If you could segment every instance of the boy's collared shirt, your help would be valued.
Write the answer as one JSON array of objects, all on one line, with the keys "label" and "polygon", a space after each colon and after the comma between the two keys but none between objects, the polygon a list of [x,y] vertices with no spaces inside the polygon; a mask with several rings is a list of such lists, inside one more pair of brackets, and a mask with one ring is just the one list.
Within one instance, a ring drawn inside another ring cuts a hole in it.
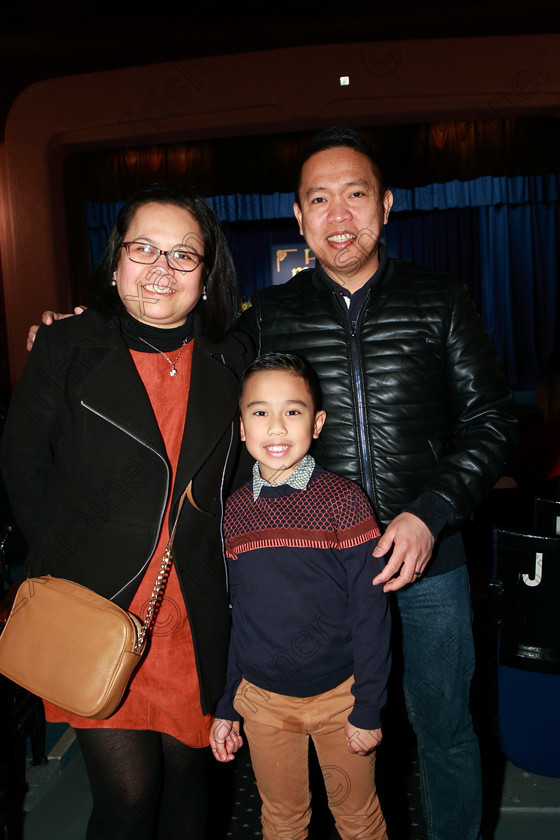
[{"label": "boy's collared shirt", "polygon": [[255,501],[259,498],[261,491],[263,487],[276,487],[282,485],[287,485],[297,490],[306,490],[313,473],[315,466],[315,460],[308,452],[298,466],[286,479],[277,482],[273,484],[262,478],[260,471],[258,462],[256,460],[253,467],[253,479],[252,483],[253,491],[253,497]]}]

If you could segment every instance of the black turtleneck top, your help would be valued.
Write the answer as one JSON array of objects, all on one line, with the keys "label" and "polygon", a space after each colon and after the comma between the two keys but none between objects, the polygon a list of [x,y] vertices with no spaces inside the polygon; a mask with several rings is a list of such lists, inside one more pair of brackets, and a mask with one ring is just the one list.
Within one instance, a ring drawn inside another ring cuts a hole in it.
[{"label": "black turtleneck top", "polygon": [[128,314],[120,318],[121,334],[128,348],[137,351],[150,353],[161,352],[169,352],[180,348],[185,340],[189,341],[193,336],[193,314],[189,313],[184,324],[168,329],[153,326],[139,321]]}]

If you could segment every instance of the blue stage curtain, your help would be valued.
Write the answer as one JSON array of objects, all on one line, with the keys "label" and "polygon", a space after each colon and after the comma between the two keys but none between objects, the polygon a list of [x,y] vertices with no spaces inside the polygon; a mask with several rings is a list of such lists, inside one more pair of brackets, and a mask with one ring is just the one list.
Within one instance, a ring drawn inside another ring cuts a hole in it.
[{"label": "blue stage curtain", "polygon": [[467,286],[480,311],[482,306],[480,243],[479,232],[479,210],[469,208],[463,208],[425,213],[391,215],[384,232],[384,239],[390,254],[426,267],[434,271],[450,273],[460,278]]},{"label": "blue stage curtain", "polygon": [[294,197],[293,193],[276,193],[268,195],[252,194],[230,195],[209,197],[205,198],[222,222],[254,221],[268,219],[291,218],[293,214],[293,207]]},{"label": "blue stage curtain", "polygon": [[[533,389],[545,370],[547,361],[555,348],[558,317],[558,296],[560,221],[558,201],[560,193],[560,174],[538,176],[496,177],[486,176],[470,181],[427,185],[409,190],[395,189],[393,211],[384,235],[391,255],[415,262],[435,271],[451,272],[465,281],[479,309],[501,357],[512,388]],[[292,215],[293,193],[278,193],[271,195],[239,195],[215,196],[207,199],[223,223],[237,265],[243,299],[270,282],[270,250],[272,245],[299,241],[300,237]],[[87,231],[91,263],[96,262],[121,203],[107,204],[90,202],[87,206]]]},{"label": "blue stage curtain", "polygon": [[89,256],[90,270],[94,268],[101,258],[106,241],[120,209],[124,201],[110,203],[108,202],[86,202],[86,232]]},{"label": "blue stage curtain", "polygon": [[556,342],[558,315],[558,298],[560,217],[557,203],[537,205],[501,205],[480,209],[481,286],[482,290],[481,313],[499,352],[511,382],[520,389],[533,388],[543,374]]}]

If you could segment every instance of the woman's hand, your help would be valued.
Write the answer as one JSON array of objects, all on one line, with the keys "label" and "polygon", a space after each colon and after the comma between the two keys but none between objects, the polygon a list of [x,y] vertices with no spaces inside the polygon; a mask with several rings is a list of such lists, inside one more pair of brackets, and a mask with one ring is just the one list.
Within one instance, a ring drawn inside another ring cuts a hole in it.
[{"label": "woman's hand", "polygon": [[[47,325],[51,325],[54,321],[81,314],[87,308],[83,306],[78,306],[74,308],[73,313],[68,313],[64,314],[51,311],[47,311],[43,312],[41,320],[42,324]],[[34,342],[36,334],[39,328],[39,325],[32,325],[29,329],[27,338],[26,349],[30,351]]]},{"label": "woman's hand", "polygon": [[228,762],[234,760],[234,754],[243,745],[243,741],[240,731],[240,721],[233,721],[222,719],[215,719],[212,726],[210,734],[210,745],[213,753],[216,759],[221,762]]},{"label": "woman's hand", "polygon": [[358,728],[347,722],[345,726],[345,734],[349,752],[356,754],[365,756],[372,752],[378,746],[382,739],[382,728],[369,730]]}]

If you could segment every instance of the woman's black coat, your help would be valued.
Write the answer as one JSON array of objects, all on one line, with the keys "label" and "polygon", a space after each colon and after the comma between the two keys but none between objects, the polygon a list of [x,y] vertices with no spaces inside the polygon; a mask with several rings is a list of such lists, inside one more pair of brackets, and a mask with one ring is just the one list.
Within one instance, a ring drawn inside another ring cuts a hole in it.
[{"label": "woman's black coat", "polygon": [[[29,544],[28,566],[32,575],[50,574],[80,582],[125,607],[129,606],[157,543],[172,479],[165,449],[149,399],[117,325],[90,309],[83,314],[40,329],[9,409],[2,440],[1,465],[16,519]],[[175,539],[174,558],[191,625],[204,711],[209,711],[223,688],[229,629],[227,576],[222,547],[221,525],[224,499],[236,484],[240,449],[237,414],[239,376],[253,352],[233,335],[218,343],[196,335],[188,407],[170,513],[170,531],[183,489],[190,486],[190,500],[185,500]]]}]

